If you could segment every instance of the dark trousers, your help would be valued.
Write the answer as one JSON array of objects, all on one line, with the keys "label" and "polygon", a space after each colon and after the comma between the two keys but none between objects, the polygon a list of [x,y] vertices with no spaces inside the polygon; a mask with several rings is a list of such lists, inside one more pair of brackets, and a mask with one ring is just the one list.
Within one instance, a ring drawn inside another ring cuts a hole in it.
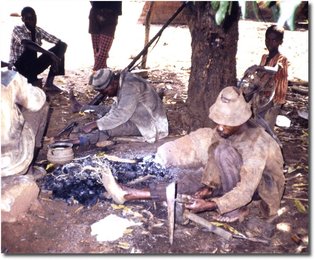
[{"label": "dark trousers", "polygon": [[[222,142],[214,146],[208,150],[213,152],[209,154],[214,157],[214,161],[216,165],[218,170],[215,174],[219,174],[220,183],[214,190],[212,194],[213,197],[223,196],[226,193],[232,190],[237,184],[240,180],[240,172],[243,162],[242,158],[239,152],[232,146],[227,142]],[[207,180],[206,184],[212,181],[213,176],[207,174],[203,176],[203,180]],[[260,199],[257,189],[253,195],[253,200],[257,200]]]},{"label": "dark trousers", "polygon": [[37,53],[38,52],[26,49],[23,53],[18,59],[15,64],[14,64],[18,72],[28,79],[28,83],[32,83],[37,80],[37,76],[45,70],[50,66],[50,70],[48,76],[65,75],[64,62],[64,55],[67,49],[67,45],[61,41],[53,47],[48,50],[52,52],[61,59],[57,67],[54,65],[52,60],[49,55],[43,54],[37,57]]}]

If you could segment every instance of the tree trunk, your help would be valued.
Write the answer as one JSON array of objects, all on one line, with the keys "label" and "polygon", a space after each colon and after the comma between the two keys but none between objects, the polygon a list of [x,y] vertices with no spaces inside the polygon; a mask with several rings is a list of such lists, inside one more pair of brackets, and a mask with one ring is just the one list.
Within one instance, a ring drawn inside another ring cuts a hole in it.
[{"label": "tree trunk", "polygon": [[[186,123],[190,125],[190,131],[202,127],[206,127],[214,125],[208,117],[209,112],[209,108],[215,101],[220,91],[227,86],[236,86],[237,81],[236,76],[236,59],[238,36],[238,23],[240,15],[240,10],[237,1],[233,2],[230,15],[226,15],[224,22],[218,26],[215,21],[215,12],[211,6],[211,2],[201,2],[196,1],[189,5],[187,15],[188,24],[192,38],[192,54],[191,73],[189,81],[187,102],[188,114],[186,115]],[[189,116],[189,123],[187,120]]]}]

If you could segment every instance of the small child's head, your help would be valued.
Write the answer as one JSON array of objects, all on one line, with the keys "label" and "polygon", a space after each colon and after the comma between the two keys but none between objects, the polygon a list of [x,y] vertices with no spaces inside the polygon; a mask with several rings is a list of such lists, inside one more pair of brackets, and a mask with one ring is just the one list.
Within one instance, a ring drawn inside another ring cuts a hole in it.
[{"label": "small child's head", "polygon": [[276,25],[272,25],[266,30],[265,37],[265,42],[266,46],[269,51],[269,52],[273,50],[278,50],[278,48],[283,42],[284,33],[284,29],[281,27]]}]

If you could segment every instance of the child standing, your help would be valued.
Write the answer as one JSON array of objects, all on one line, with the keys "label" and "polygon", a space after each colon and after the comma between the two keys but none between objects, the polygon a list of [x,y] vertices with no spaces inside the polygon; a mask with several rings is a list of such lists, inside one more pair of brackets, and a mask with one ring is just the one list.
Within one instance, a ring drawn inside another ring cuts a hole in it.
[{"label": "child standing", "polygon": [[[280,112],[281,108],[286,101],[286,97],[288,85],[288,60],[284,55],[279,52],[279,47],[283,42],[284,33],[284,29],[276,25],[272,25],[267,28],[265,35],[265,44],[269,52],[269,53],[263,55],[259,66],[253,66],[245,72],[249,73],[253,71],[268,71],[273,73],[273,78],[267,83],[273,85],[272,87],[275,91],[273,99],[268,107],[271,107],[266,111],[264,111],[261,115],[267,122],[271,129],[273,129],[275,125],[277,116]],[[264,78],[270,78],[270,73],[268,76],[267,73],[259,80],[264,81]]]}]

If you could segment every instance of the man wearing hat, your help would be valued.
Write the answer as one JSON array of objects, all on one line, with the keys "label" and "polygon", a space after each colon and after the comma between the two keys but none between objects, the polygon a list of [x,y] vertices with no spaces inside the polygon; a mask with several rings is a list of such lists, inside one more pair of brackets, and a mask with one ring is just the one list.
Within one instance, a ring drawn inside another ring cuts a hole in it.
[{"label": "man wearing hat", "polygon": [[[261,127],[253,123],[250,118],[252,114],[250,106],[245,100],[240,90],[234,87],[226,87],[220,93],[216,101],[210,108],[209,116],[217,125],[214,129],[208,128],[199,129],[187,135],[173,141],[164,144],[157,149],[155,161],[165,166],[192,167],[201,166],[203,170],[201,181],[203,186],[196,192],[186,197],[185,207],[193,212],[200,212],[208,210],[215,210],[219,213],[214,215],[214,219],[224,222],[233,222],[239,220],[248,214],[247,205],[253,200],[260,200],[262,214],[266,217],[275,215],[279,208],[284,189],[285,180],[283,172],[283,159],[280,147],[274,139]],[[121,186],[123,190],[123,197],[118,202],[123,202],[132,199],[146,199],[154,197],[152,191],[147,190],[142,192]],[[179,180],[177,187],[178,193],[182,192]]]},{"label": "man wearing hat", "polygon": [[97,120],[86,124],[81,129],[85,134],[79,134],[80,144],[93,144],[101,142],[111,137],[120,136],[142,136],[146,142],[152,143],[164,137],[168,136],[168,121],[162,101],[154,88],[147,83],[144,79],[137,75],[127,71],[123,71],[119,73],[115,73],[107,68],[97,70],[93,77],[92,82],[94,89],[102,93],[106,96],[111,97],[117,96],[117,102],[112,105],[109,111],[105,109],[106,114]]}]

